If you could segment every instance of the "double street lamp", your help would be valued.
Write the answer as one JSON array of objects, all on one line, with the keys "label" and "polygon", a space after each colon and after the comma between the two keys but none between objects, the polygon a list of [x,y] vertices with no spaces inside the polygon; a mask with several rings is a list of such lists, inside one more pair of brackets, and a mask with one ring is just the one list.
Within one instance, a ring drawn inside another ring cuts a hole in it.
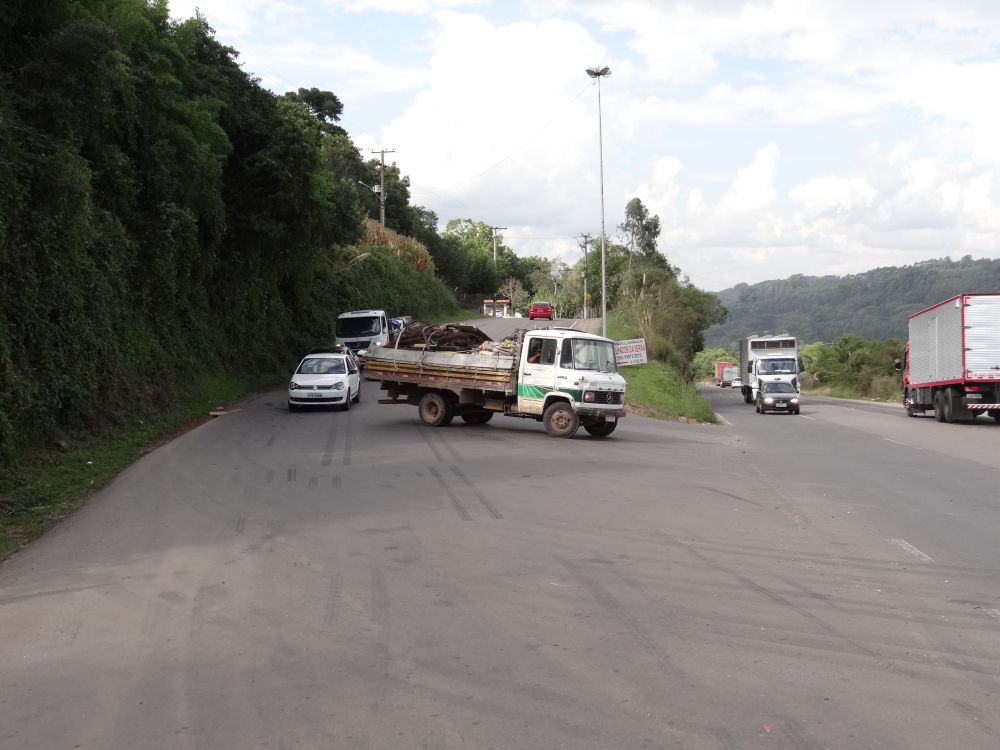
[{"label": "double street lamp", "polygon": [[603,157],[603,143],[600,84],[601,78],[609,76],[611,72],[608,66],[587,68],[586,72],[590,77],[597,80],[599,127],[600,181],[601,209],[601,299],[602,321],[602,336],[607,336],[606,278],[605,229],[604,184]]}]

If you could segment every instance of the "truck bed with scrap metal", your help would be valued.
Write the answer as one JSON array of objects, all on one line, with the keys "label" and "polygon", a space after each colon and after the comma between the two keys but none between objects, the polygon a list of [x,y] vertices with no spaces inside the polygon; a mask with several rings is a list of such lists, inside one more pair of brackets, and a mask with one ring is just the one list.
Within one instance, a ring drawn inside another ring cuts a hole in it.
[{"label": "truck bed with scrap metal", "polygon": [[514,347],[507,350],[501,348],[491,351],[437,351],[380,347],[370,351],[365,370],[365,379],[380,381],[386,384],[394,383],[411,385],[422,388],[439,388],[451,390],[471,389],[512,395],[516,393],[518,349]]}]

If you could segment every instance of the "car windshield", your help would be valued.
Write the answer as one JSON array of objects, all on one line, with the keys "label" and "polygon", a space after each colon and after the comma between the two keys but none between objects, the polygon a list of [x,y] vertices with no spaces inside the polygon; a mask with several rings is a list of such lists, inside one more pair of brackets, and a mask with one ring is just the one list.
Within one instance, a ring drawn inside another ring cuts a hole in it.
[{"label": "car windshield", "polygon": [[763,374],[795,374],[795,360],[791,358],[775,358],[773,359],[760,359],[759,372]]},{"label": "car windshield", "polygon": [[346,374],[347,370],[344,358],[328,358],[316,357],[303,360],[295,374],[323,375],[330,374]]},{"label": "car windshield", "polygon": [[791,383],[785,382],[776,382],[774,383],[767,383],[763,384],[763,391],[766,393],[795,393],[795,388]]},{"label": "car windshield", "polygon": [[348,338],[358,336],[367,336],[379,334],[379,319],[376,315],[367,317],[361,317],[339,318],[336,323],[336,336],[343,338]]},{"label": "car windshield", "polygon": [[568,351],[564,347],[564,356],[561,363],[563,367],[586,370],[594,370],[604,372],[616,372],[614,349],[611,342],[587,339],[570,339]]}]

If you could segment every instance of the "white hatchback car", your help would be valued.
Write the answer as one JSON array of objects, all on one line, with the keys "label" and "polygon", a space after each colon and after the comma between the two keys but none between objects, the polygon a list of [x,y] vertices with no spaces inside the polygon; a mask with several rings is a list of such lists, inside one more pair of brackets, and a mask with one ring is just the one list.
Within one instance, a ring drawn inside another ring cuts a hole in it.
[{"label": "white hatchback car", "polygon": [[304,357],[293,374],[288,389],[288,411],[295,411],[302,407],[338,405],[345,411],[349,409],[352,403],[360,402],[361,388],[360,372],[357,362],[349,352],[314,352]]}]

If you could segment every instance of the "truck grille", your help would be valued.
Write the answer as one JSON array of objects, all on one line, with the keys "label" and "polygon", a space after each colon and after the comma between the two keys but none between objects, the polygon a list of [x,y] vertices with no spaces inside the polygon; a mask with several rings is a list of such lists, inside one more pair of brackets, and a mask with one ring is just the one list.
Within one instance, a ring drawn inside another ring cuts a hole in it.
[{"label": "truck grille", "polygon": [[606,404],[622,404],[622,392],[598,391],[595,394],[595,403]]}]

